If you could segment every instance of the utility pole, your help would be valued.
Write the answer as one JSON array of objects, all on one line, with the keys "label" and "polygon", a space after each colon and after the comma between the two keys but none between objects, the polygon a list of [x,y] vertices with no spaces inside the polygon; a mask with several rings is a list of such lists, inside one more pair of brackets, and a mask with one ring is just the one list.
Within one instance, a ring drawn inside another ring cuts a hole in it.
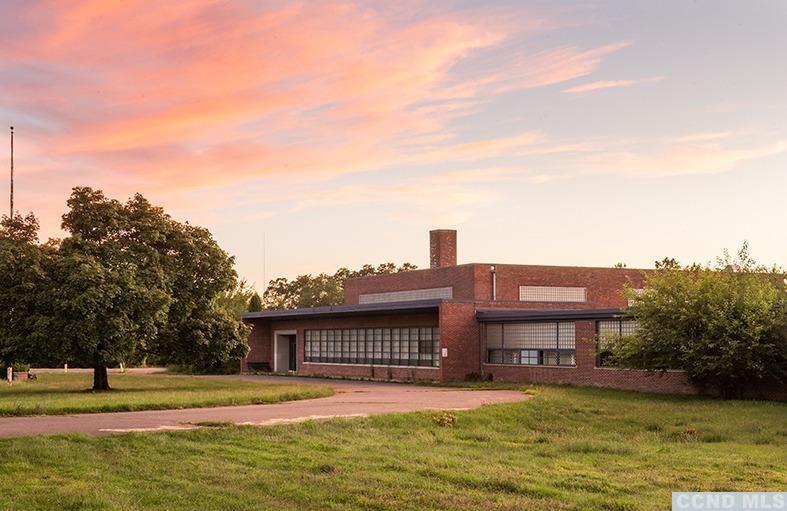
[{"label": "utility pole", "polygon": [[12,219],[14,218],[14,133],[14,129],[12,125],[10,128],[10,145],[11,149],[10,172],[10,213],[9,218]]}]

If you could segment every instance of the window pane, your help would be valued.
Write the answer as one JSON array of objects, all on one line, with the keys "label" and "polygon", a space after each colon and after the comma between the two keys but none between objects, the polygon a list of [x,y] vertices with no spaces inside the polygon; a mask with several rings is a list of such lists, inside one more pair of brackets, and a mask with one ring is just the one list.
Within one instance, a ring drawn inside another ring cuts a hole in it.
[{"label": "window pane", "polygon": [[501,363],[508,364],[519,364],[519,352],[511,350],[504,350],[503,353],[503,362]]},{"label": "window pane", "polygon": [[575,340],[576,336],[575,329],[575,322],[559,322],[559,342],[558,347],[561,349],[575,349]]},{"label": "window pane", "polygon": [[557,323],[553,322],[529,322],[527,323],[508,323],[503,325],[503,347],[507,349],[517,348],[520,349],[545,349],[557,347]]},{"label": "window pane", "polygon": [[498,348],[502,348],[503,334],[503,324],[498,324],[490,323],[485,326],[486,338],[486,346],[491,349]]},{"label": "window pane", "polygon": [[575,355],[575,351],[560,351],[560,365],[565,366],[572,366],[576,364]]},{"label": "window pane", "polygon": [[538,365],[539,356],[539,352],[536,350],[522,350],[520,353],[520,360],[522,364],[529,365]]}]

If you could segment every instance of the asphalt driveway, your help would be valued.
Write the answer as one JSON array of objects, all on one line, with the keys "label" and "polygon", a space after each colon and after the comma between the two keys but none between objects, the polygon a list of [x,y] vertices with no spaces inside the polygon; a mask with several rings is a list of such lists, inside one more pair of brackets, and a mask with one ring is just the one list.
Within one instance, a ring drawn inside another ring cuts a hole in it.
[{"label": "asphalt driveway", "polygon": [[337,392],[331,397],[263,405],[227,406],[223,407],[66,415],[58,416],[12,417],[0,418],[0,438],[50,434],[82,433],[100,435],[123,433],[135,431],[159,431],[195,429],[200,423],[215,422],[230,422],[241,425],[256,425],[261,426],[308,420],[318,420],[339,417],[355,417],[389,413],[429,410],[460,410],[476,408],[483,405],[521,401],[529,397],[522,392],[505,390],[470,390],[389,383],[272,376],[235,376],[239,378],[266,383],[297,383],[330,385]]}]

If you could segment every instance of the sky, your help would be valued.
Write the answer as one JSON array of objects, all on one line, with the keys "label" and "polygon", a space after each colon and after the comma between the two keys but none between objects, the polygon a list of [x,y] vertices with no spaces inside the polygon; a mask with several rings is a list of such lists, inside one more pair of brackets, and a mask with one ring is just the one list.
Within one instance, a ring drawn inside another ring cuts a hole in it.
[{"label": "sky", "polygon": [[[62,236],[59,225],[71,187],[93,186],[122,201],[138,191],[180,220],[208,227],[223,248],[235,257],[239,274],[261,290],[266,280],[390,261],[428,266],[428,230],[457,228],[459,262],[651,267],[655,260],[673,256],[684,263],[711,261],[726,248],[735,251],[745,239],[759,262],[787,266],[787,121],[787,1],[632,1],[604,2],[502,1],[292,2],[231,0],[116,1],[29,0],[0,3],[0,119],[15,127],[16,207],[40,217],[42,238]],[[1,180],[0,197],[8,193],[8,182]]]}]

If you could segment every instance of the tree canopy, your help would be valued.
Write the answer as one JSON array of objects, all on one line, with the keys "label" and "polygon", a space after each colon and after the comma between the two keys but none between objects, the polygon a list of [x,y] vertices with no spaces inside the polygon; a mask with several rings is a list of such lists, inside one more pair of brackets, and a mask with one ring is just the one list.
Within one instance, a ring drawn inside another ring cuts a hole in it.
[{"label": "tree canopy", "polygon": [[647,279],[644,293],[629,291],[631,313],[637,321],[638,329],[634,335],[617,339],[613,345],[612,364],[656,370],[683,369],[692,383],[718,389],[725,397],[739,396],[745,389],[753,390],[765,380],[783,381],[787,376],[787,291],[782,273],[777,269],[758,266],[749,254],[745,244],[735,259],[726,253],[713,267],[696,265],[682,267],[672,258],[657,263],[657,270]]},{"label": "tree canopy", "polygon": [[51,270],[49,261],[54,252],[54,244],[42,245],[37,244],[38,220],[31,214],[26,217],[16,216],[12,218],[4,215],[0,221],[0,360],[4,366],[30,360],[37,350],[31,348],[47,318],[45,313],[48,301],[48,292],[51,288]]},{"label": "tree canopy", "polygon": [[235,314],[222,307],[221,298],[238,286],[234,260],[219,247],[206,229],[178,222],[138,194],[124,204],[90,188],[81,187],[73,189],[62,225],[68,236],[62,240],[41,245],[37,243],[38,222],[33,215],[3,219],[0,229],[0,280],[0,302],[6,312],[0,319],[0,357],[9,360],[23,359],[31,362],[48,364],[69,362],[94,368],[94,390],[109,389],[106,366],[150,356],[158,363],[187,365],[198,370],[216,370],[245,356],[247,328]]},{"label": "tree canopy", "polygon": [[242,314],[248,311],[249,302],[256,293],[253,287],[249,286],[245,280],[238,280],[236,284],[230,289],[219,294],[216,299],[216,305],[220,308],[228,312],[235,317],[240,318]]},{"label": "tree canopy", "polygon": [[278,278],[270,281],[262,300],[265,309],[282,309],[336,305],[342,304],[344,300],[344,283],[345,279],[374,275],[404,272],[418,269],[415,265],[406,262],[398,267],[395,263],[389,262],[375,266],[367,264],[358,270],[350,270],[346,268],[341,268],[332,275],[321,273],[317,275],[300,275],[291,281],[286,278]]},{"label": "tree canopy", "polygon": [[250,299],[249,298],[247,310],[249,312],[259,312],[263,310],[262,299],[258,293],[254,292]]}]

